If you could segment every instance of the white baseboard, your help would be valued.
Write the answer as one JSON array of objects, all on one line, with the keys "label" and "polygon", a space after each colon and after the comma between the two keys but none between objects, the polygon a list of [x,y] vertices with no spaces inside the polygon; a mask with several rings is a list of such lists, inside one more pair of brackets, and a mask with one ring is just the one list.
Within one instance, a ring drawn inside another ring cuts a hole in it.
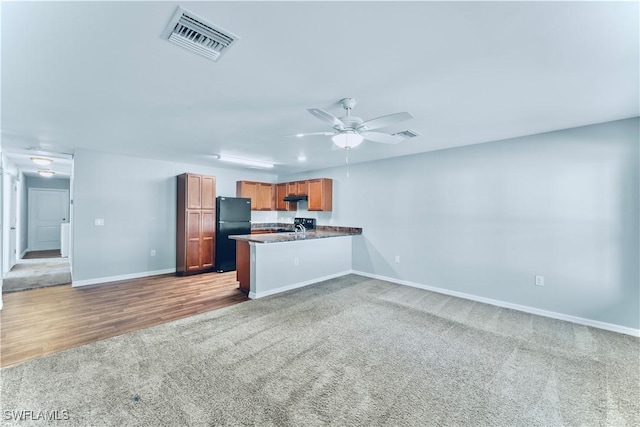
[{"label": "white baseboard", "polygon": [[347,275],[352,273],[352,270],[345,270],[347,271],[340,272],[309,280],[289,285],[275,289],[267,291],[257,293],[249,292],[249,299],[256,299],[279,293],[306,286],[327,280]]},{"label": "white baseboard", "polygon": [[172,268],[173,269],[168,269],[151,271],[136,273],[114,276],[91,279],[72,281],[72,287],[79,287],[113,282],[118,281],[127,280],[146,277],[166,274],[175,273],[176,269]]},{"label": "white baseboard", "polygon": [[640,329],[636,329],[623,326],[579,317],[535,308],[531,307],[478,296],[446,289],[393,278],[385,276],[354,270],[351,273],[363,276],[430,291],[488,304],[500,307],[512,309],[528,313],[556,319],[624,334],[633,336],[640,337]]},{"label": "white baseboard", "polygon": [[27,254],[25,253],[29,252],[29,249],[28,248],[24,250],[20,255],[18,259],[23,259],[23,257]]}]

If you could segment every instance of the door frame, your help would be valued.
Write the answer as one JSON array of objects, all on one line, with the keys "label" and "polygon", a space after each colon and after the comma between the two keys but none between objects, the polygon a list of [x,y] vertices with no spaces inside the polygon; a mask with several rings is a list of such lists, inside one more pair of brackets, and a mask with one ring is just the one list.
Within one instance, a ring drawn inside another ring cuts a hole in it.
[{"label": "door frame", "polygon": [[61,193],[65,194],[66,198],[66,215],[65,222],[69,222],[70,208],[70,191],[66,189],[40,188],[28,188],[28,210],[27,214],[28,226],[28,250],[30,251],[37,250],[34,247],[34,240],[35,232],[34,227],[35,225],[32,217],[34,213],[33,208],[34,205],[33,200],[35,191],[44,192],[54,192]]}]

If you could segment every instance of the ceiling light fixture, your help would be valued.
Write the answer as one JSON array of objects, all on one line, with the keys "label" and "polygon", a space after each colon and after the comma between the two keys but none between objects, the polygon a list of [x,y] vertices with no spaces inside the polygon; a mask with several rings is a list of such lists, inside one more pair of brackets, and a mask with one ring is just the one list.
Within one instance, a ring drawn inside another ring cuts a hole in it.
[{"label": "ceiling light fixture", "polygon": [[52,159],[41,157],[30,157],[31,161],[38,165],[45,166],[46,166],[50,165],[53,161]]},{"label": "ceiling light fixture", "polygon": [[41,176],[49,178],[53,176],[55,173],[54,171],[48,170],[38,170],[37,173]]},{"label": "ceiling light fixture", "polygon": [[306,161],[306,156],[302,155],[299,155],[297,158],[298,161],[302,162]]},{"label": "ceiling light fixture", "polygon": [[337,134],[332,137],[332,141],[340,148],[353,148],[359,145],[363,142],[363,136],[353,131],[346,131]]},{"label": "ceiling light fixture", "polygon": [[274,166],[273,164],[265,162],[247,159],[233,157],[224,155],[217,156],[220,161],[228,162],[233,163],[256,167],[261,168],[273,168]]}]

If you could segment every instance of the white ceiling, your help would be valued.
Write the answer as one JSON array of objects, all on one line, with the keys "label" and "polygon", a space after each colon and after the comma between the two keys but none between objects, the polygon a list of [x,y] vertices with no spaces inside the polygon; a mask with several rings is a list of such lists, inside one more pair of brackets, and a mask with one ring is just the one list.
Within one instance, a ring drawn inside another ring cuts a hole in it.
[{"label": "white ceiling", "polygon": [[[339,99],[351,96],[359,101],[352,114],[368,119],[400,111],[410,111],[416,118],[386,130],[415,129],[423,135],[393,146],[367,142],[350,151],[350,162],[360,162],[495,140],[639,116],[639,2],[164,2],[2,2],[2,146],[69,154],[80,148],[198,164],[219,165],[211,154],[227,154],[276,163],[274,173],[283,174],[344,164],[344,152],[332,151],[329,136],[298,138],[286,135],[330,130],[330,126],[307,113],[306,108],[320,108],[340,116]],[[217,64],[168,42],[159,37],[179,5],[242,37]],[[296,160],[301,153],[307,156],[306,163]]]}]

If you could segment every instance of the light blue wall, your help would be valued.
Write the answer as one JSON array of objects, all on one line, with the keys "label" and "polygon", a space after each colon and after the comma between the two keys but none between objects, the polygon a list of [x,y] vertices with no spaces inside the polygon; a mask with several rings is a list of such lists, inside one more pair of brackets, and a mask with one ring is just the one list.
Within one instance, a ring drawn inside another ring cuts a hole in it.
[{"label": "light blue wall", "polygon": [[[344,167],[279,177],[283,181],[325,176],[334,179],[334,212],[316,214],[320,224],[337,224],[363,227],[365,233],[354,245],[353,269],[360,271],[530,307],[638,329],[640,325],[639,122],[638,118],[374,162],[351,165],[348,179]],[[534,286],[534,274],[545,276],[545,287]],[[407,143],[430,144],[427,139]],[[400,256],[400,263],[393,262],[396,255]]]},{"label": "light blue wall", "polygon": [[[236,196],[236,180],[253,180],[267,182],[275,182],[277,176],[253,172],[200,166],[107,154],[79,149],[74,156],[73,252],[72,257],[74,282],[171,269],[175,269],[177,175],[187,172],[216,176],[217,196]],[[104,219],[105,226],[94,226],[95,218]],[[149,256],[152,249],[156,250],[156,257]]]}]

